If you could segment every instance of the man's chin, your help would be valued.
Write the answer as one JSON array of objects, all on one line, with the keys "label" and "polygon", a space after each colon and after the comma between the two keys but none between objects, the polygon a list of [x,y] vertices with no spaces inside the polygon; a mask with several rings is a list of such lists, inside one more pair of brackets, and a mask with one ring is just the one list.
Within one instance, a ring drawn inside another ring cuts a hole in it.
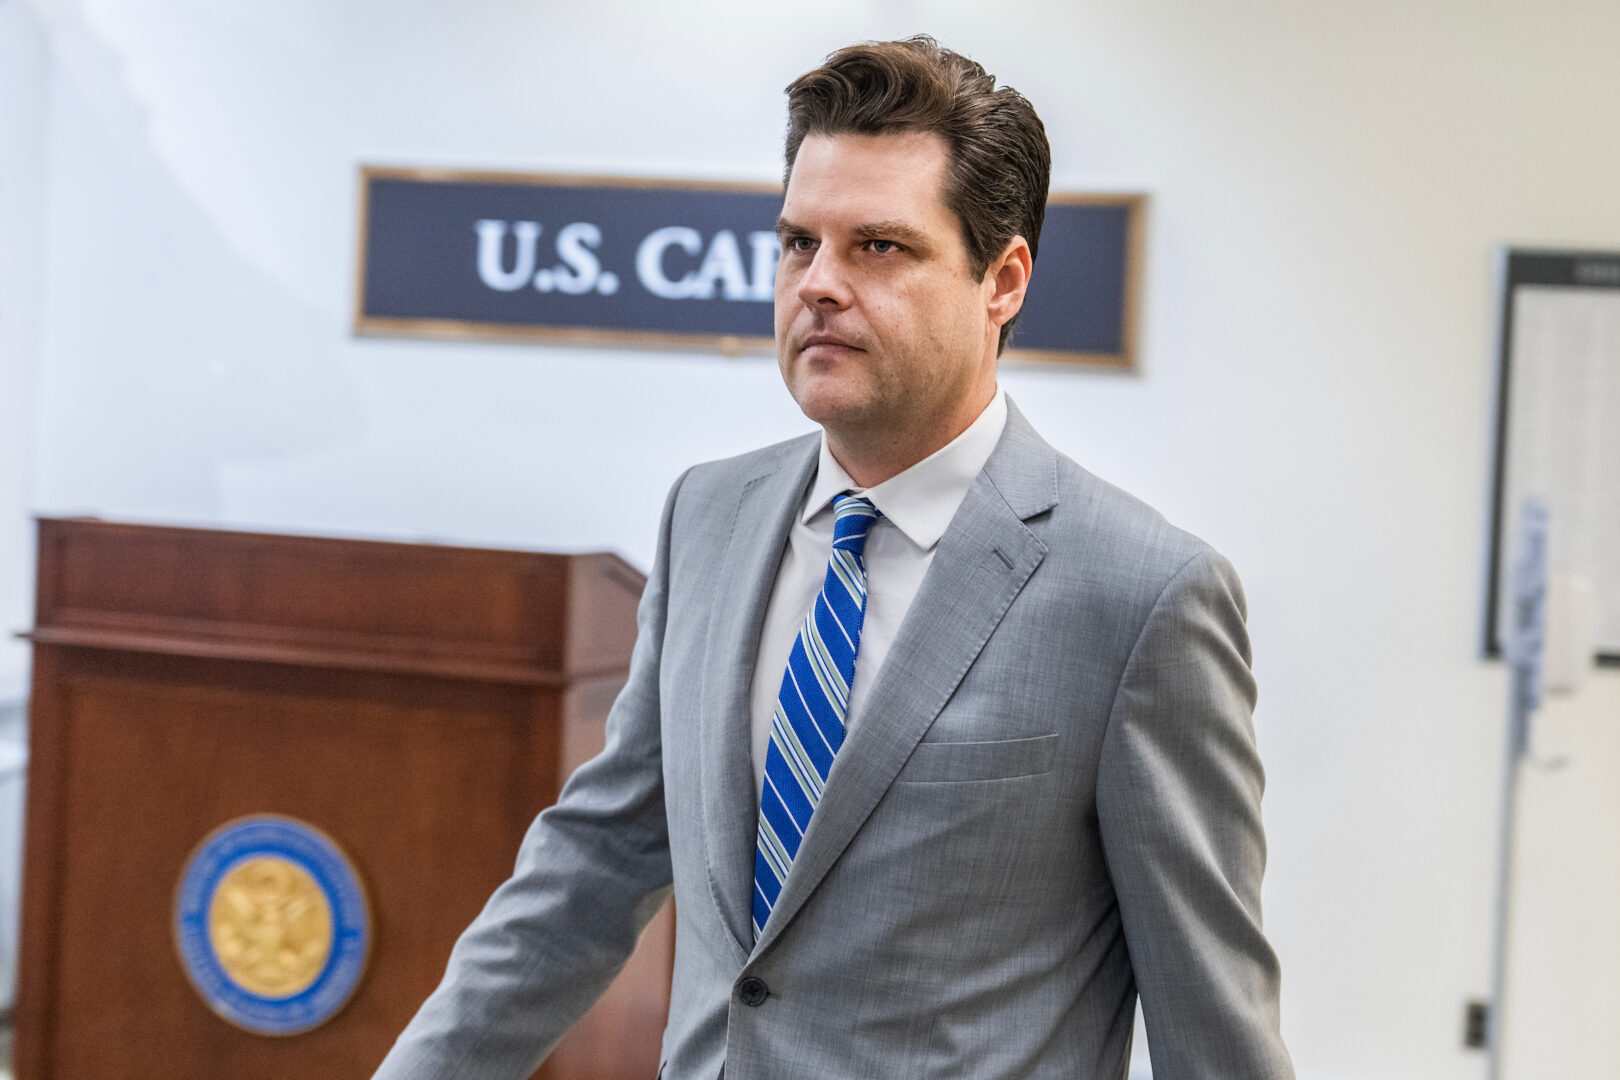
[{"label": "man's chin", "polygon": [[795,393],[795,400],[807,418],[826,428],[857,427],[870,420],[875,411],[874,404],[867,395],[852,392],[846,387],[821,387],[809,386]]}]

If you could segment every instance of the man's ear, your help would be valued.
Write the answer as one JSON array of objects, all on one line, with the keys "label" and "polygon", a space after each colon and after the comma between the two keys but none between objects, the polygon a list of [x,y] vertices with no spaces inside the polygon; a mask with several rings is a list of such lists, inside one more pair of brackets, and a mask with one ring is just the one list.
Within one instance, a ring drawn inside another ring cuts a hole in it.
[{"label": "man's ear", "polygon": [[997,258],[992,261],[986,272],[986,281],[991,287],[988,299],[988,311],[991,322],[999,329],[1014,317],[1021,309],[1032,271],[1033,259],[1028,242],[1020,235],[1012,238]]}]

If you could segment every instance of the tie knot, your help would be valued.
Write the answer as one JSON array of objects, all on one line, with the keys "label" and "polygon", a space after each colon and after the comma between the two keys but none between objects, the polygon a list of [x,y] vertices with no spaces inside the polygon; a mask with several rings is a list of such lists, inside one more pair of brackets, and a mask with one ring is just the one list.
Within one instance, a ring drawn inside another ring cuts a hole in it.
[{"label": "tie knot", "polygon": [[848,550],[859,556],[863,553],[868,533],[881,514],[868,498],[843,493],[835,498],[834,548]]}]

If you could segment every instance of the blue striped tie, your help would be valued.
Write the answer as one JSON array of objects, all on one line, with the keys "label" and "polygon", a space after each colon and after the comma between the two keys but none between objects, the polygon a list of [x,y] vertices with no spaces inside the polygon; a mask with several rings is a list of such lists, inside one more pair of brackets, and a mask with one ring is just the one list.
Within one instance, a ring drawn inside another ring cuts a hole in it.
[{"label": "blue striped tie", "polygon": [[757,839],[752,917],[755,938],[759,936],[780,894],[844,737],[844,726],[866,606],[867,586],[863,555],[869,529],[881,515],[868,499],[842,494],[835,499],[834,541],[823,587],[794,642],[773,717],[762,790]]}]

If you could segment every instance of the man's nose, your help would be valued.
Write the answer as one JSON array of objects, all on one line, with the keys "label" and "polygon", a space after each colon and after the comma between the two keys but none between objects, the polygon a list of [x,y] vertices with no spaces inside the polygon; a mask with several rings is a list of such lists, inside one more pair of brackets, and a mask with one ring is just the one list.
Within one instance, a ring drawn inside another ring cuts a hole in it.
[{"label": "man's nose", "polygon": [[804,304],[812,308],[827,307],[843,308],[849,306],[852,296],[847,268],[839,258],[825,247],[821,247],[815,253],[798,284],[798,296]]}]

